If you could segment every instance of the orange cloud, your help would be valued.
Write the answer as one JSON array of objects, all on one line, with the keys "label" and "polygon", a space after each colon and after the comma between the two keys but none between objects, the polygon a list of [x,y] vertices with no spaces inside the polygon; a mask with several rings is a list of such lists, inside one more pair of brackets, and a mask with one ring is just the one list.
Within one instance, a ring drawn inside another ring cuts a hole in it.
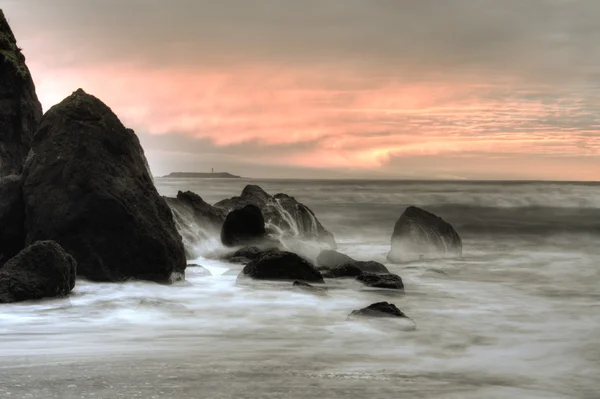
[{"label": "orange cloud", "polygon": [[548,157],[598,156],[600,152],[600,125],[592,100],[530,87],[462,82],[412,82],[390,77],[384,78],[361,77],[358,72],[333,69],[326,66],[294,69],[263,65],[218,71],[208,68],[186,68],[152,69],[132,64],[120,64],[74,69],[45,70],[43,66],[32,64],[40,98],[45,108],[59,101],[77,87],[82,87],[102,99],[120,116],[124,123],[139,131],[158,135],[179,134],[208,139],[222,147],[251,143],[266,146],[288,146],[287,151],[254,162],[328,168],[382,168],[394,157],[484,154],[503,154]]}]

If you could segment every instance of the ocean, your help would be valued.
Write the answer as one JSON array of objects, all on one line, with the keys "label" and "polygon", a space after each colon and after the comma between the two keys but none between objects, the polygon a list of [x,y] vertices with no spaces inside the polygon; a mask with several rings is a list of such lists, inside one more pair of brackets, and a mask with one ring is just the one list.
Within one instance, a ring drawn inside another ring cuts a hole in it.
[{"label": "ocean", "polygon": [[[170,286],[141,282],[102,284],[79,281],[70,298],[0,306],[0,397],[21,398],[371,398],[600,398],[600,183],[529,182],[182,179],[155,178],[160,194],[174,197],[178,190],[192,190],[210,203],[239,194],[246,184],[257,184],[272,194],[285,192],[311,208],[326,228],[334,234],[341,251],[357,259],[380,261],[404,279],[405,294],[383,292],[334,282],[326,297],[291,290],[288,285],[236,286],[236,275],[242,267],[206,257],[192,260],[214,273],[205,277],[198,268],[188,267],[186,282]],[[390,264],[386,259],[394,223],[409,204],[422,207],[450,221],[464,241],[462,259],[424,259],[404,264]],[[381,300],[395,303],[415,324],[386,320],[346,320],[350,312]],[[216,239],[202,244],[202,251],[209,255],[219,246]]]}]

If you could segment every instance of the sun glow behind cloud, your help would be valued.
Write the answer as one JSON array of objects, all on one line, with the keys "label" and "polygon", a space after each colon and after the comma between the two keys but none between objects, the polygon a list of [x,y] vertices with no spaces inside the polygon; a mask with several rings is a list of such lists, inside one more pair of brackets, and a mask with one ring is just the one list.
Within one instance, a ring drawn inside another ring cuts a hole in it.
[{"label": "sun glow behind cloud", "polygon": [[[353,1],[351,7],[336,9],[338,1],[330,1],[331,10],[316,8],[332,18],[344,9],[346,20],[320,20],[321,14],[304,15],[305,9],[292,10],[274,3],[268,9],[291,21],[285,26],[270,20],[265,24],[265,14],[233,15],[227,7],[211,10],[223,18],[238,18],[228,31],[213,23],[210,14],[202,21],[186,20],[186,14],[170,8],[173,18],[184,19],[172,27],[167,41],[152,25],[162,3],[150,3],[136,26],[115,22],[115,26],[94,25],[97,17],[82,6],[78,10],[90,23],[50,30],[48,35],[24,34],[23,45],[45,109],[80,87],[102,99],[130,126],[149,142],[151,137],[172,138],[173,148],[148,145],[146,151],[164,153],[151,167],[165,173],[175,167],[166,154],[187,154],[191,157],[230,157],[231,163],[294,167],[310,169],[368,171],[372,176],[538,178],[600,179],[600,104],[592,71],[596,61],[591,51],[574,54],[581,42],[564,48],[551,33],[562,25],[548,25],[551,9],[524,9],[515,2],[503,12],[513,28],[496,24],[498,15],[457,0],[446,16],[427,2],[406,10],[396,10],[393,3],[381,2],[390,12]],[[426,17],[434,30],[447,25],[432,24],[432,18],[448,24],[457,40],[441,32],[425,32],[411,20]],[[213,2],[198,8],[198,16],[210,13]],[[315,32],[308,32],[302,24],[312,20]],[[87,34],[80,42],[72,32]],[[411,41],[401,34],[404,30],[413,34]],[[573,29],[586,25],[573,19]],[[415,14],[396,24],[407,12]],[[544,10],[548,18],[533,17]],[[470,17],[477,11],[478,24]],[[399,36],[390,39],[395,28]],[[532,11],[527,19],[520,14]],[[390,31],[377,30],[380,24]],[[514,15],[505,15],[513,7]]]}]

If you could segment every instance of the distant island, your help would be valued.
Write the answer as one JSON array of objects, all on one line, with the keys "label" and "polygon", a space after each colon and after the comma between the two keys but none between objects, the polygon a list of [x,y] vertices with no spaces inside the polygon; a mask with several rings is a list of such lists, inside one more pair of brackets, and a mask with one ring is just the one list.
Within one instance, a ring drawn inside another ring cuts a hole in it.
[{"label": "distant island", "polygon": [[227,172],[214,172],[210,173],[188,172],[173,172],[163,177],[176,178],[242,178],[239,176],[233,175]]}]

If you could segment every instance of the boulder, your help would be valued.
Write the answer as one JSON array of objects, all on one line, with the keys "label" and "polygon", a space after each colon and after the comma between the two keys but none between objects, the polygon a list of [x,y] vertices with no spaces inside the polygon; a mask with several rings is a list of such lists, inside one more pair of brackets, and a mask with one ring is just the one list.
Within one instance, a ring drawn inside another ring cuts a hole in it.
[{"label": "boulder", "polygon": [[393,304],[386,302],[379,302],[368,306],[368,307],[361,309],[352,311],[349,316],[350,318],[357,317],[374,317],[381,318],[379,317],[404,318],[408,318],[405,314]]},{"label": "boulder", "polygon": [[254,279],[267,280],[281,280],[292,281],[296,280],[306,282],[324,283],[323,278],[320,272],[307,260],[292,252],[272,250],[274,251],[268,251],[246,265],[239,277],[249,277]]},{"label": "boulder", "polygon": [[59,297],[68,295],[75,286],[76,270],[76,262],[72,256],[66,253],[60,245],[53,241],[38,241],[29,246],[8,261],[4,266],[0,267],[0,303],[5,303],[39,299],[49,297]]},{"label": "boulder", "polygon": [[42,116],[42,108],[35,92],[35,87],[30,73],[25,63],[25,58],[17,45],[16,40],[2,10],[0,10],[0,179],[13,174],[21,174],[25,160],[28,154],[32,137],[36,130]]},{"label": "boulder", "polygon": [[77,260],[79,275],[95,281],[121,281],[131,278],[167,283],[183,278],[186,265],[186,259],[182,239],[176,229],[171,210],[155,188],[143,150],[137,137],[133,131],[124,127],[115,114],[101,101],[79,89],[45,114],[32,142],[32,147],[23,174],[23,190],[26,220],[26,245],[41,240],[55,240]]},{"label": "boulder", "polygon": [[323,266],[317,269],[322,273],[323,277],[328,278],[353,277],[357,277],[365,272],[353,262],[348,263],[329,268]]},{"label": "boulder", "polygon": [[462,256],[462,240],[452,226],[441,218],[418,207],[411,206],[407,208],[396,223],[391,240],[391,250],[388,254],[388,259],[393,262],[404,262],[427,257]]},{"label": "boulder", "polygon": [[[171,209],[176,226],[178,231],[182,236],[187,258],[194,259],[202,254],[199,249],[206,247],[206,244],[217,240],[224,221],[226,216],[226,211],[220,208],[217,208],[207,203],[198,195],[190,191],[183,192],[179,191],[176,198],[163,197]],[[207,245],[212,248],[215,245]]]},{"label": "boulder", "polygon": [[280,247],[269,242],[264,245],[258,246],[249,246],[243,247],[239,249],[234,252],[229,253],[222,257],[222,259],[228,262],[233,263],[246,264],[264,255],[270,254],[274,252],[278,252],[282,249]]},{"label": "boulder", "polygon": [[254,205],[260,208],[268,229],[274,231],[278,237],[282,238],[314,241],[322,243],[332,248],[336,247],[335,239],[331,233],[324,228],[315,215],[308,207],[300,203],[293,197],[283,194],[270,195],[257,185],[247,185],[239,196],[217,202],[214,206],[229,211],[249,205]]},{"label": "boulder", "polygon": [[356,280],[362,283],[366,286],[376,288],[380,288],[402,290],[404,289],[403,281],[402,281],[401,277],[395,274],[382,274],[368,273],[364,273],[355,278]]},{"label": "boulder", "polygon": [[381,263],[373,261],[358,261],[346,255],[334,250],[324,250],[317,256],[317,263],[325,277],[331,278],[340,277],[352,277],[357,276],[363,272],[374,273],[389,273],[389,270]]},{"label": "boulder", "polygon": [[321,251],[316,259],[316,263],[320,266],[331,268],[339,266],[345,264],[352,263],[356,260],[347,255],[334,250],[326,249]]},{"label": "boulder", "polygon": [[22,195],[22,186],[20,176],[13,175],[0,179],[0,266],[14,256],[24,248],[25,240],[25,220],[24,205]]},{"label": "boulder", "polygon": [[235,209],[228,213],[221,230],[221,242],[228,247],[253,244],[258,243],[267,239],[264,220],[260,208],[249,203],[241,208]]}]

